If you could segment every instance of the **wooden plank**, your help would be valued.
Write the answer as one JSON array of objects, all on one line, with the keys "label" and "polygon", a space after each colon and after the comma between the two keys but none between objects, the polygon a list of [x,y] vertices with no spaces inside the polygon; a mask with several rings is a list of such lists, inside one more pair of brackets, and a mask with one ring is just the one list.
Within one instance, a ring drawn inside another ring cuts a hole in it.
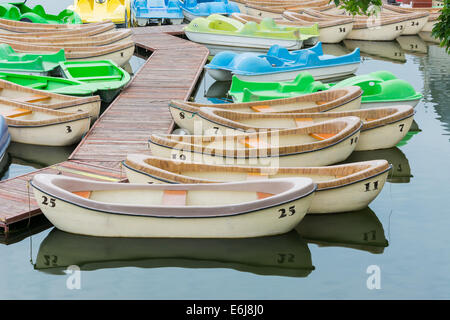
[{"label": "wooden plank", "polygon": [[173,127],[173,122],[168,109],[168,102],[173,99],[188,99],[192,93],[208,56],[209,52],[205,47],[172,35],[183,35],[183,25],[133,28],[133,37],[137,46],[154,52],[119,96],[108,107],[74,151],[68,161],[18,177],[0,182],[0,227],[7,231],[10,225],[24,220],[41,213],[29,187],[28,183],[36,173],[49,173],[105,181],[118,181],[126,177],[120,165],[128,153],[149,153],[147,141],[152,133],[165,133]]}]

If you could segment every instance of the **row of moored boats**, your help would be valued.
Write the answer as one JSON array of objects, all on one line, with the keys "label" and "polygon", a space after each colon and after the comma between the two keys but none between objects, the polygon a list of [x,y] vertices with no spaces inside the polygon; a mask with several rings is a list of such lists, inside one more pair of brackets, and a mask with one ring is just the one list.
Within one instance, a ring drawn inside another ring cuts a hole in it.
[{"label": "row of moored boats", "polygon": [[[377,24],[382,28],[374,28],[368,17],[353,17],[325,1],[280,1],[278,7],[269,2],[253,1],[237,2],[240,11],[189,17],[190,24],[185,27],[187,38],[213,48],[227,48],[231,50],[218,53],[205,68],[212,77],[220,81],[233,80],[229,92],[234,103],[210,104],[173,100],[168,107],[180,134],[152,134],[148,140],[150,154],[128,154],[121,164],[130,183],[101,182],[58,175],[37,174],[31,182],[35,197],[43,213],[58,229],[78,234],[109,237],[238,238],[275,235],[290,232],[308,214],[325,214],[360,210],[367,207],[381,192],[393,166],[383,159],[341,164],[355,152],[393,148],[405,137],[413,123],[414,108],[422,97],[409,83],[384,70],[332,83],[318,81],[346,77],[355,73],[360,63],[359,49],[345,56],[324,55],[321,42],[338,42],[345,38],[359,37],[368,40],[382,40],[380,34],[409,32],[406,23],[421,18],[418,30],[427,24],[431,14],[404,12],[383,5]],[[129,80],[129,75],[121,68],[133,54],[134,45],[127,30],[116,30],[111,22],[93,23],[72,28],[58,24],[32,24],[28,22],[9,21],[10,35],[0,35],[0,52],[8,62],[0,66],[0,108],[11,138],[1,138],[31,144],[64,145],[76,143],[99,115],[101,100],[110,101]],[[19,44],[16,27],[27,32]],[[133,1],[130,10],[137,4],[144,6],[148,1]],[[25,75],[34,68],[41,74]],[[17,69],[20,63],[25,72],[10,72]]]}]

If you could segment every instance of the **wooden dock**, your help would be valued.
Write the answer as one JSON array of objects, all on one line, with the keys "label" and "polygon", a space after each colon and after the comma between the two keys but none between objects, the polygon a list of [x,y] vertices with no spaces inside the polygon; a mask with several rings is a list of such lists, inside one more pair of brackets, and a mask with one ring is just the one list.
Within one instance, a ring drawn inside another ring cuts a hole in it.
[{"label": "wooden dock", "polygon": [[96,122],[71,155],[67,161],[32,173],[0,182],[0,227],[7,233],[12,225],[41,214],[28,183],[36,173],[53,173],[106,181],[120,181],[123,177],[120,167],[120,163],[128,153],[137,153],[148,152],[147,141],[151,133],[165,133],[172,129],[173,124],[168,108],[168,102],[172,99],[189,99],[200,76],[209,53],[205,47],[175,36],[183,34],[182,27],[178,26],[133,28],[135,42],[137,47],[153,53],[122,92],[110,105]]}]

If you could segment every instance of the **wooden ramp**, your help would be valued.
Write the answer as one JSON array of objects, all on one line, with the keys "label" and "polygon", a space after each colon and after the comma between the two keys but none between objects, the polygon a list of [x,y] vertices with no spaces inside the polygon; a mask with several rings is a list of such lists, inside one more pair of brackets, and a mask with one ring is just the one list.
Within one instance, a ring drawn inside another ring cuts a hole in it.
[{"label": "wooden ramp", "polygon": [[0,228],[7,232],[12,224],[40,214],[37,204],[26,183],[37,173],[54,173],[106,181],[118,181],[123,178],[120,168],[120,163],[128,153],[147,152],[147,140],[152,133],[166,133],[173,126],[167,103],[172,99],[188,99],[195,87],[209,53],[205,47],[175,36],[183,33],[182,26],[165,26],[137,28],[133,29],[136,46],[153,53],[129,84],[100,117],[66,162],[59,164],[22,176],[0,182]]}]

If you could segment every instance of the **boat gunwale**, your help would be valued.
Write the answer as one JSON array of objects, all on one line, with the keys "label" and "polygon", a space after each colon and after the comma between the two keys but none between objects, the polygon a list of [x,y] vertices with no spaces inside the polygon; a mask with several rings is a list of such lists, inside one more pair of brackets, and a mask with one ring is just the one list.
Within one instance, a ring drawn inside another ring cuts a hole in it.
[{"label": "boat gunwale", "polygon": [[18,118],[12,118],[4,117],[8,125],[12,127],[21,128],[23,127],[28,128],[50,126],[64,123],[82,120],[91,118],[88,112],[69,113],[61,111],[40,107],[28,105],[28,104],[11,101],[0,98],[0,104],[7,105],[18,108],[34,112],[48,114],[56,117],[53,118],[40,120],[25,120]]},{"label": "boat gunwale", "polygon": [[298,21],[302,23],[310,22],[306,20],[303,20],[303,18],[312,19],[317,19],[322,21],[316,21],[316,22],[319,26],[319,30],[324,28],[337,27],[343,25],[352,24],[352,28],[353,26],[353,19],[351,18],[335,19],[329,19],[317,17],[308,16],[304,16],[299,13],[290,11],[284,11],[282,15],[284,17],[290,21],[294,23]]},{"label": "boat gunwale", "polygon": [[[29,182],[32,187],[49,196],[72,205],[97,212],[125,216],[152,218],[177,219],[195,219],[218,218],[228,218],[252,213],[300,200],[309,196],[316,191],[317,185],[313,182],[306,184],[300,185],[300,179],[295,183],[291,182],[290,179],[280,179],[277,181],[273,181],[273,184],[280,183],[289,183],[290,187],[284,187],[284,191],[266,198],[242,202],[234,205],[198,206],[181,206],[153,205],[133,205],[116,203],[112,203],[117,208],[122,211],[107,211],[100,207],[111,203],[88,199],[82,197],[74,194],[61,187],[49,182],[45,183],[46,187],[52,189],[49,191],[44,191],[42,186],[36,186],[34,179]],[[126,184],[108,183],[111,184],[117,185],[119,190],[124,187],[132,190],[142,188],[152,190],[167,189],[171,190],[206,191],[212,184],[167,185],[133,184]],[[107,183],[61,176],[57,177],[63,180],[80,180],[81,184],[97,185],[101,186],[109,185]],[[260,186],[261,182],[245,182],[245,181],[226,184],[215,184],[223,187],[226,189],[216,189],[219,191],[225,191],[230,186],[238,184],[248,188],[248,184],[252,184]],[[150,214],[144,211],[150,208],[155,210],[162,209],[164,214]],[[195,214],[183,216],[183,211],[192,211],[195,210]],[[210,214],[211,210],[228,213],[216,215]],[[142,210],[142,213],[130,213],[130,208],[137,211]],[[95,191],[106,191],[115,189],[100,189]],[[172,212],[182,212],[174,215]],[[239,211],[230,213],[228,211]],[[240,211],[235,208],[239,207]],[[301,191],[301,195],[297,194]],[[252,209],[245,209],[249,207]]]},{"label": "boat gunwale", "polygon": [[[352,116],[360,117],[358,113],[364,114],[365,113],[386,113],[388,114],[370,121],[361,120],[363,124],[361,132],[385,126],[413,117],[415,113],[414,108],[408,105],[402,106],[382,107],[376,108],[333,112],[311,113],[284,113],[280,112],[264,113],[259,113],[241,112],[210,107],[201,108],[197,113],[199,117],[207,121],[236,130],[251,130],[262,131],[270,129],[287,129],[285,128],[267,128],[252,126],[235,120],[235,118],[240,118],[245,117],[246,119],[285,118],[294,119],[295,117],[326,118],[334,119],[333,116],[337,118]],[[234,117],[233,118],[224,116],[224,113]]]},{"label": "boat gunwale", "polygon": [[53,53],[64,49],[65,54],[67,59],[84,59],[87,57],[93,57],[102,56],[108,54],[113,54],[121,50],[128,49],[135,46],[135,43],[132,39],[123,43],[119,43],[106,45],[97,47],[95,46],[87,46],[73,47],[64,45],[64,44],[52,46],[38,45],[23,44],[15,41],[2,41],[9,45],[17,52],[27,52],[31,53],[36,52],[42,53],[43,52],[51,52]]},{"label": "boat gunwale", "polygon": [[[262,104],[271,106],[279,104],[284,105],[299,102],[307,102],[324,101],[319,99],[315,100],[313,99],[317,97],[338,94],[340,92],[344,92],[344,94],[336,99],[330,100],[333,98],[328,99],[329,102],[319,105],[305,108],[306,110],[310,110],[313,112],[325,112],[340,107],[358,99],[362,98],[363,92],[361,88],[357,86],[348,86],[350,87],[332,89],[294,97],[276,99],[261,101],[221,104],[201,104],[178,100],[171,100],[169,103],[169,108],[174,107],[172,108],[182,109],[185,111],[196,113],[203,107],[212,107],[223,109],[225,110],[230,109],[245,107],[257,106]],[[292,112],[284,112],[288,114]]]},{"label": "boat gunwale", "polygon": [[[1,90],[4,89],[28,93],[38,95],[46,96],[57,99],[61,100],[63,101],[55,103],[49,104],[45,104],[45,108],[52,109],[58,109],[68,107],[83,105],[91,103],[100,103],[101,101],[100,96],[97,95],[84,97],[78,97],[59,94],[30,88],[24,86],[18,85],[14,83],[0,79],[0,100],[6,100],[18,103],[14,98],[6,97],[1,96]],[[43,106],[43,104],[38,104],[27,102],[23,104],[34,106]]]},{"label": "boat gunwale", "polygon": [[[237,141],[241,137],[250,137],[254,136],[258,137],[262,132],[232,135],[233,136],[197,136],[193,135],[189,136],[185,135],[184,136],[162,135],[152,134],[148,142],[165,148],[192,153],[198,153],[210,156],[226,158],[243,159],[277,158],[320,151],[337,145],[349,139],[354,135],[359,133],[363,124],[358,117],[342,117],[344,118],[334,119],[303,127],[280,130],[276,130],[264,132],[268,136],[275,132],[278,135],[283,135],[308,134],[308,130],[318,128],[332,126],[339,122],[346,123],[344,128],[332,137],[323,140],[295,145],[272,147],[267,148],[263,147],[251,148],[245,147],[238,149],[224,149],[225,153],[220,154],[216,152],[217,148],[206,147],[201,144],[195,144],[171,139],[177,137],[183,139],[187,137],[194,139],[198,138],[203,140],[208,138],[211,142],[218,138],[232,139]],[[244,157],[236,155],[241,151],[245,153]],[[264,156],[259,156],[261,150],[265,150]],[[273,149],[277,150],[276,154],[272,155]],[[231,156],[227,151],[232,151],[233,155]],[[256,157],[250,154],[257,152]],[[266,152],[270,150],[270,155]],[[355,120],[355,123],[350,123]]]},{"label": "boat gunwale", "polygon": [[[221,169],[226,172],[248,172],[246,173],[276,172],[276,174],[291,173],[296,174],[295,170],[311,171],[309,175],[320,175],[320,171],[325,171],[342,168],[358,166],[369,166],[366,168],[362,169],[340,178],[316,182],[309,176],[317,185],[317,192],[340,188],[366,180],[370,179],[391,170],[392,166],[385,160],[373,160],[357,162],[348,164],[319,167],[281,167],[273,168],[249,166],[233,166],[196,163],[190,163],[140,154],[132,154],[127,156],[126,160],[120,163],[128,169],[164,182],[173,184],[212,183],[225,183],[225,181],[212,180],[193,177],[174,172],[175,169],[189,171],[201,171],[209,169],[207,172],[220,172]],[[162,168],[162,164],[159,166],[147,162],[147,160],[153,160],[157,162],[164,163],[174,168]],[[299,178],[303,173],[298,173]]]}]

